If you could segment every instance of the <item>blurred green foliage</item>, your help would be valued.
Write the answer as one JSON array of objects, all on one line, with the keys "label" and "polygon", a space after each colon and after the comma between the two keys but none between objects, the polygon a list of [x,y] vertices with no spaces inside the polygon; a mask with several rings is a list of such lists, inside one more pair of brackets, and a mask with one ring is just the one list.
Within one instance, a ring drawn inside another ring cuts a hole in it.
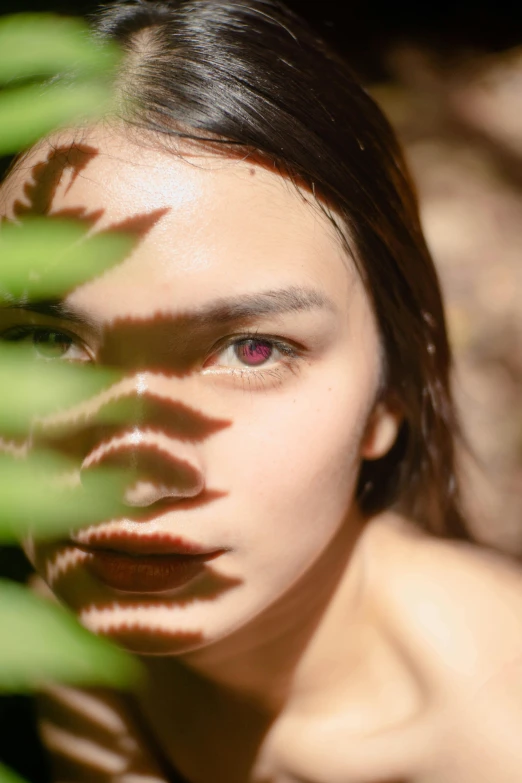
[{"label": "blurred green foliage", "polygon": [[[0,19],[0,154],[19,152],[56,127],[95,118],[110,108],[110,82],[121,56],[116,48],[93,40],[82,21],[45,15],[23,14]],[[120,687],[134,683],[140,674],[134,659],[107,642],[88,633],[67,611],[32,594],[25,586],[0,579],[0,691],[25,692],[36,689],[47,680]],[[31,218],[17,224],[0,224],[0,301],[5,305],[58,296],[123,260],[134,240],[122,233],[101,233],[88,238],[85,225],[66,220]],[[29,533],[36,538],[64,534],[74,526],[94,523],[118,512],[116,499],[121,496],[121,474],[96,471],[90,476],[89,503],[82,502],[82,485],[60,488],[60,477],[75,467],[54,452],[38,452],[16,458],[0,447],[0,544],[20,540]],[[37,358],[26,341],[0,344],[0,432],[4,439],[27,437],[37,418],[68,409],[109,388],[118,379],[114,372],[88,367],[48,363]],[[20,783],[20,777],[0,765],[0,783]],[[123,415],[116,405],[110,415]]]},{"label": "blurred green foliage", "polygon": [[35,14],[28,13],[4,17],[0,22],[0,80],[5,81],[29,78],[54,76],[63,71],[69,74],[73,72],[83,77],[109,77],[117,66],[120,58],[120,50],[115,46],[107,43],[97,44],[83,22],[79,19],[62,17],[51,14]]},{"label": "blurred green foliage", "polygon": [[[112,518],[122,513],[122,507],[117,498],[122,496],[124,477],[120,472],[106,468],[89,471],[89,486],[88,501],[83,485],[65,487],[60,483],[63,477],[78,475],[75,464],[52,452],[39,450],[22,459],[14,459],[7,455],[0,455],[0,543],[15,543],[29,535],[36,538],[51,538],[76,528],[92,524],[107,518]],[[0,648],[0,669],[3,664],[3,644]]]},{"label": "blurred green foliage", "polygon": [[0,19],[0,82],[3,86],[0,96],[0,155],[16,152],[59,126],[99,116],[109,109],[111,99],[110,78],[119,62],[120,52],[114,45],[95,41],[82,21],[43,14],[20,14]]},{"label": "blurred green foliage", "polygon": [[59,297],[79,284],[98,275],[122,261],[129,252],[135,240],[129,235],[119,232],[102,232],[88,237],[85,222],[63,219],[30,217],[21,224],[5,223],[0,234],[0,256],[2,263],[0,274],[0,291],[6,296],[31,299]]},{"label": "blurred green foliage", "polygon": [[[0,691],[20,691],[32,690],[50,680],[76,682],[86,685],[92,684],[114,686],[127,685],[137,671],[132,657],[123,656],[119,649],[107,643],[100,643],[99,639],[79,625],[73,617],[59,606],[42,600],[22,586],[5,580],[0,580],[0,628],[9,627],[10,633],[3,636],[0,663]],[[19,641],[23,638],[31,638],[34,644],[21,646]]]},{"label": "blurred green foliage", "polygon": [[0,763],[0,783],[25,783],[25,781],[17,774]]},{"label": "blurred green foliage", "polygon": [[[32,353],[32,346],[0,344],[0,387],[1,391],[0,420],[0,432],[7,436],[24,435],[28,430],[35,416],[42,417],[70,407],[99,393],[118,380],[119,376],[116,372],[100,368],[36,362]],[[114,408],[111,412],[114,421],[118,411]]]}]

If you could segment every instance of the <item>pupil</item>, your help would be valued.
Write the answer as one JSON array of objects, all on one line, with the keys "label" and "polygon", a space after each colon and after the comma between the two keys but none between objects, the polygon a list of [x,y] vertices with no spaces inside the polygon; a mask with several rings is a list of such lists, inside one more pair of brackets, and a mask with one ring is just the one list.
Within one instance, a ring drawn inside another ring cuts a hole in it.
[{"label": "pupil", "polygon": [[38,354],[47,358],[59,358],[65,354],[71,344],[72,340],[65,335],[61,333],[53,331],[39,331],[34,334],[34,342],[35,348]]},{"label": "pupil", "polygon": [[259,365],[265,362],[270,358],[272,351],[272,347],[269,343],[255,340],[248,340],[238,346],[238,358],[251,366]]}]

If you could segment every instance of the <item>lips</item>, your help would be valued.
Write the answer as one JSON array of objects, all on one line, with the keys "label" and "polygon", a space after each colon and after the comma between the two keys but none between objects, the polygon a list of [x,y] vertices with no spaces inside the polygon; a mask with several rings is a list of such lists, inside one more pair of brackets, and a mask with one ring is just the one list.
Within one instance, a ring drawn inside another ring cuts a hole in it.
[{"label": "lips", "polygon": [[89,572],[110,588],[124,592],[143,593],[154,593],[172,590],[186,584],[204,571],[207,563],[222,554],[224,550],[205,551],[195,545],[177,538],[150,536],[113,536],[92,540],[87,544],[75,543],[76,546],[87,554],[85,565]]}]

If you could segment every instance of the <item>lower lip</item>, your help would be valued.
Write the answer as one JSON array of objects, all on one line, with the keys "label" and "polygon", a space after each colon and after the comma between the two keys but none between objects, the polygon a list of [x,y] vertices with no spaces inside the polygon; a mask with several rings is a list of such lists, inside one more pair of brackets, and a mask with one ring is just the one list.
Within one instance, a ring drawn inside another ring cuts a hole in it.
[{"label": "lower lip", "polygon": [[202,572],[207,561],[215,557],[215,553],[204,555],[153,555],[135,556],[108,550],[89,550],[89,556],[84,564],[91,573],[107,586],[120,591],[138,593],[153,593],[171,590],[186,584]]}]

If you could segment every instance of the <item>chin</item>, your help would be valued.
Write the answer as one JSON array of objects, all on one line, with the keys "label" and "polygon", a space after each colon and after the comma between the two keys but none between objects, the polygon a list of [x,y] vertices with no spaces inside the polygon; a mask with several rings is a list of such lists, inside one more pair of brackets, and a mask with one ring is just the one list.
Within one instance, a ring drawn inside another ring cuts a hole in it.
[{"label": "chin", "polygon": [[[89,609],[79,613],[79,619],[86,628],[98,636],[105,638],[132,653],[140,655],[180,655],[198,648],[205,644],[204,634],[200,631],[183,630],[175,627],[173,623],[166,623],[150,616],[150,612],[158,613],[157,607],[149,607],[143,606],[138,609],[126,611],[116,605],[98,610]],[[132,615],[126,618],[125,614]]]},{"label": "chin", "polygon": [[103,633],[104,637],[131,653],[142,656],[179,656],[194,651],[204,644],[204,639],[200,634],[194,633],[172,632],[155,630],[151,632],[137,626],[122,626],[108,633]]}]

